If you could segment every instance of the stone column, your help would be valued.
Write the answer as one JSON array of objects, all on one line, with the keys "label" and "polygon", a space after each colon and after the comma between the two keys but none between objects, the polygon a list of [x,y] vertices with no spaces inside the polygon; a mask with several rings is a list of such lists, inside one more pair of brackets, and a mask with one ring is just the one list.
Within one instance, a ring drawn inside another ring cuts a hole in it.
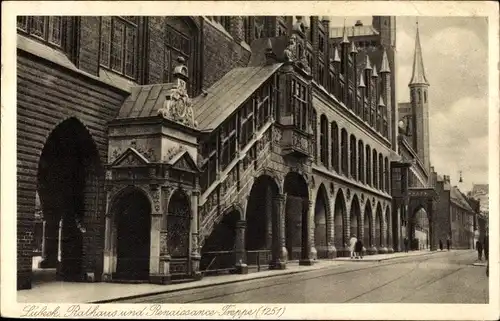
[{"label": "stone column", "polygon": [[312,250],[314,246],[313,240],[314,238],[314,232],[313,228],[314,224],[314,213],[313,202],[307,199],[303,199],[302,218],[302,236],[303,234],[302,243],[302,249],[301,258],[299,261],[299,265],[312,265],[314,260],[312,256],[313,254]]},{"label": "stone column", "polygon": [[191,264],[191,272],[192,276],[196,279],[201,279],[202,275],[200,271],[200,264],[201,258],[199,246],[199,229],[198,222],[199,224],[198,211],[198,201],[199,191],[193,191],[191,195],[191,237],[190,242]]},{"label": "stone column", "polygon": [[105,240],[103,260],[103,270],[102,281],[108,281],[112,280],[112,273],[114,272],[112,269],[113,252],[112,249],[113,244],[112,239],[112,217],[108,214],[105,218]]},{"label": "stone column", "polygon": [[45,213],[44,215],[49,218],[48,219],[45,220],[44,239],[44,244],[42,252],[42,259],[39,264],[39,268],[56,268],[58,264],[59,235],[59,220],[50,217],[55,213]]},{"label": "stone column", "polygon": [[376,206],[375,208],[374,206],[375,210],[372,210],[371,215],[371,222],[372,222],[370,230],[371,238],[371,244],[369,245],[368,252],[369,255],[377,254],[378,250],[376,246],[375,247],[376,237]]},{"label": "stone column", "polygon": [[285,209],[286,195],[282,194],[278,194],[273,200],[273,216],[272,214],[273,222],[273,231],[272,254],[272,259],[270,263],[270,269],[285,269],[288,255],[286,248],[285,241]]},{"label": "stone column", "polygon": [[171,279],[169,268],[170,256],[168,255],[167,238],[167,213],[168,203],[160,201],[166,196],[160,189],[157,189],[152,191],[154,203],[151,218],[151,235],[150,258],[150,283],[161,284],[169,284]]},{"label": "stone column", "polygon": [[[388,253],[388,249],[387,247],[388,241],[387,236],[388,216],[387,218],[384,212],[382,212],[382,219],[380,231],[382,240],[382,243],[379,249],[379,253],[383,253],[384,254]],[[384,218],[385,216],[385,220]]]},{"label": "stone column", "polygon": [[235,251],[235,255],[236,263],[235,261],[236,272],[240,274],[248,274],[248,268],[246,263],[245,252],[245,238],[246,220],[241,220],[236,223]]},{"label": "stone column", "polygon": [[333,202],[329,202],[329,206],[330,210],[327,213],[326,221],[327,231],[326,230],[327,236],[326,234],[327,240],[327,258],[332,259],[336,257],[337,255],[337,251],[335,247],[334,226],[334,206]]}]

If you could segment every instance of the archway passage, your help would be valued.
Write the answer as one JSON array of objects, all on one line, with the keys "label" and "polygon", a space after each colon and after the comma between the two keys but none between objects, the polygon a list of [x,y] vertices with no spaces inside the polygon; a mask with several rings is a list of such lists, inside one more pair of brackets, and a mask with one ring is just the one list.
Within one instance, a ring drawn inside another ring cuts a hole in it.
[{"label": "archway passage", "polygon": [[372,238],[371,229],[372,231],[372,223],[373,225],[372,218],[372,212],[371,205],[369,201],[367,201],[367,203],[365,207],[364,220],[364,235],[363,240],[364,246],[367,250],[368,249],[373,245]]},{"label": "archway passage", "polygon": [[308,237],[309,237],[307,225],[309,200],[308,197],[308,187],[306,181],[303,176],[295,172],[290,172],[285,176],[284,190],[287,195],[286,202],[286,246],[290,260],[302,259],[303,260],[308,259]]},{"label": "archway passage", "polygon": [[94,141],[89,133],[80,121],[75,118],[69,118],[58,125],[50,134],[44,147],[38,164],[37,182],[43,216],[45,222],[43,258],[40,264],[41,268],[57,268],[58,273],[63,280],[80,280],[82,276],[83,237],[86,213],[96,212],[98,204],[96,200],[98,176],[102,176],[102,168]]},{"label": "archway passage", "polygon": [[237,223],[240,218],[240,212],[233,210],[225,215],[221,221],[215,226],[212,232],[205,242],[201,250],[201,255],[200,270],[208,272],[226,272],[232,270],[235,265],[235,256],[236,226]]},{"label": "archway passage", "polygon": [[315,245],[317,252],[317,256],[319,259],[324,258],[328,258],[328,249],[327,228],[330,228],[327,226],[328,206],[327,204],[328,200],[327,193],[324,185],[321,185],[318,191],[315,204],[315,231],[314,229],[315,237]]},{"label": "archway passage", "polygon": [[172,195],[168,203],[167,226],[167,244],[168,254],[173,258],[189,258],[189,253],[190,225],[191,218],[190,203],[188,197],[184,191],[177,189]]},{"label": "archway passage", "polygon": [[151,214],[151,205],[148,198],[140,191],[133,189],[121,195],[115,206],[113,213],[116,222],[117,244],[116,248],[117,258],[116,272],[113,278],[127,280],[149,280],[150,248]]},{"label": "archway passage", "polygon": [[361,230],[361,217],[360,213],[361,213],[359,202],[357,196],[354,196],[351,204],[350,223],[350,236],[356,235],[355,236],[360,239],[362,235]]},{"label": "archway passage", "polygon": [[412,236],[411,241],[411,250],[419,250],[430,249],[430,234],[428,214],[424,208],[420,207],[413,214],[410,226],[411,230],[410,236]]},{"label": "archway passage", "polygon": [[341,190],[339,190],[336,197],[335,201],[334,212],[334,242],[337,252],[339,256],[343,256],[347,255],[345,249],[346,239],[345,241],[344,232],[345,225],[344,223],[346,212],[346,206],[343,194]]}]

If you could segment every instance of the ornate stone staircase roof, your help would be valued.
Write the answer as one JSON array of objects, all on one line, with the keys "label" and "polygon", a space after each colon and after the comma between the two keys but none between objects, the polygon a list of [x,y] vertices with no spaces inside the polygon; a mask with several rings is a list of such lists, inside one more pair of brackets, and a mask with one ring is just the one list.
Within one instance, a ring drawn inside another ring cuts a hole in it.
[{"label": "ornate stone staircase roof", "polygon": [[274,64],[236,68],[231,70],[214,84],[203,94],[195,98],[193,102],[193,107],[195,115],[195,119],[198,124],[198,128],[203,131],[210,131],[216,128],[231,114],[240,106],[268,79],[282,66],[282,63],[274,63]]}]

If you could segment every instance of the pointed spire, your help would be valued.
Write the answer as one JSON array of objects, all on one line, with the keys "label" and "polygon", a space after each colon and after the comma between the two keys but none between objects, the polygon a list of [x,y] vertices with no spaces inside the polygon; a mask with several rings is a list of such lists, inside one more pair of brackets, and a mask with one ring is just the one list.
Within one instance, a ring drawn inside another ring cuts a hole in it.
[{"label": "pointed spire", "polygon": [[372,77],[375,78],[379,77],[378,76],[376,65],[373,65]]},{"label": "pointed spire", "polygon": [[359,78],[359,83],[358,88],[366,88],[366,86],[364,82],[364,76],[361,74]]},{"label": "pointed spire", "polygon": [[347,30],[345,21],[344,20],[343,36],[342,44],[343,43],[349,43],[349,42],[347,34]]},{"label": "pointed spire", "polygon": [[389,73],[391,72],[390,69],[387,54],[386,50],[384,48],[383,54],[381,68],[380,73]]},{"label": "pointed spire", "polygon": [[354,42],[351,42],[351,47],[350,54],[357,54],[358,52]]},{"label": "pointed spire", "polygon": [[423,62],[421,46],[420,41],[418,23],[418,19],[416,25],[417,27],[416,32],[415,47],[413,65],[412,77],[409,85],[422,84],[429,85],[425,75],[425,71]]},{"label": "pointed spire", "polygon": [[372,69],[370,59],[368,55],[369,54],[366,54],[365,59],[365,68],[363,69],[367,70],[371,70]]},{"label": "pointed spire", "polygon": [[341,61],[337,47],[335,47],[334,52],[334,57],[333,62],[340,63]]},{"label": "pointed spire", "polygon": [[379,101],[378,106],[380,107],[384,107],[386,106],[383,99],[382,95],[379,96]]}]

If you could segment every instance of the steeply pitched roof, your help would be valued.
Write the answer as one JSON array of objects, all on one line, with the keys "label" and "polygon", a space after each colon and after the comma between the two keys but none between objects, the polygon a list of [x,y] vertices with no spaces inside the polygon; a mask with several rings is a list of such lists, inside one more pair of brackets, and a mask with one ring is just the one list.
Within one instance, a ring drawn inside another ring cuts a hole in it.
[{"label": "steeply pitched roof", "polygon": [[411,78],[410,85],[417,84],[424,84],[429,85],[425,75],[425,72],[423,60],[421,47],[418,27],[417,23],[417,29],[416,34],[415,45],[413,65],[412,77]]},{"label": "steeply pitched roof", "polygon": [[170,83],[163,84],[160,84],[137,86],[131,88],[131,93],[125,101],[120,109],[116,119],[134,118],[138,118],[154,116],[158,115],[158,109],[162,108],[168,91],[174,87],[174,84]]},{"label": "steeply pitched roof", "polygon": [[196,121],[198,122],[198,128],[205,131],[214,129],[250,97],[252,93],[256,90],[277,70],[281,67],[282,63],[276,63],[270,65],[245,67],[233,69],[220,79],[206,91],[206,95],[199,95],[193,102],[193,107]]},{"label": "steeply pitched roof", "polygon": [[464,208],[469,211],[473,212],[472,208],[471,208],[469,203],[465,198],[464,196],[456,186],[452,186],[450,190],[450,196],[451,202],[452,202]]}]

